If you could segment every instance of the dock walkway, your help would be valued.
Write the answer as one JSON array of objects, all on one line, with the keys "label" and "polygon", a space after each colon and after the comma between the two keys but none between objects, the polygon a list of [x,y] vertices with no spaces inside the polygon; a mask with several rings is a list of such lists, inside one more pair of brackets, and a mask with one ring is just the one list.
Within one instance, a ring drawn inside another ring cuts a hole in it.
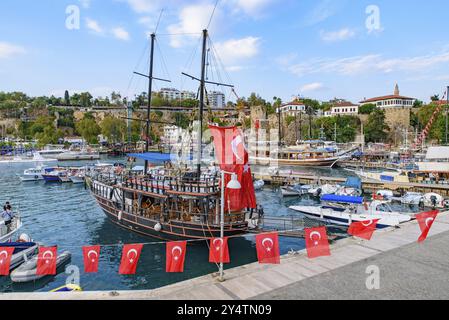
[{"label": "dock walkway", "polygon": [[[421,244],[416,243],[420,230],[417,221],[412,221],[396,229],[377,230],[371,242],[349,238],[338,241],[331,247],[332,256],[309,260],[303,250],[297,254],[282,256],[280,265],[262,265],[255,263],[231,269],[225,271],[226,282],[219,283],[211,274],[153,290],[135,291],[63,293],[10,293],[0,294],[0,299],[81,299],[97,300],[102,299],[145,299],[204,300],[219,299],[233,300],[262,298],[273,299],[332,299],[378,298],[383,299],[408,298],[449,298],[449,263],[447,259],[449,252],[448,242],[449,238],[449,211],[439,215],[432,228],[427,241]],[[369,291],[364,284],[367,277],[366,268],[376,264],[380,269],[380,290]]]}]

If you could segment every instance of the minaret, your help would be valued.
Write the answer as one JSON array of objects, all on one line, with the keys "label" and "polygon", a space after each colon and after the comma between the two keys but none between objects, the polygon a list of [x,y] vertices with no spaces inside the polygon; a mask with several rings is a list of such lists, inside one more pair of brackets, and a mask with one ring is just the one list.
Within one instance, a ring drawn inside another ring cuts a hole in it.
[{"label": "minaret", "polygon": [[400,94],[399,88],[397,83],[395,86],[394,93],[394,95],[399,96]]}]

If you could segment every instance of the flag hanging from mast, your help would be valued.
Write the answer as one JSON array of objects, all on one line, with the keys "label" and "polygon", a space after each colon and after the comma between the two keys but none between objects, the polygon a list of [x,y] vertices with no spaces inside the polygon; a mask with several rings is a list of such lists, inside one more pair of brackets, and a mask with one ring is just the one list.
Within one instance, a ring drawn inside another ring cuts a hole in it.
[{"label": "flag hanging from mast", "polygon": [[[256,208],[256,199],[251,170],[249,163],[249,155],[245,146],[243,134],[237,127],[221,127],[209,125],[214,142],[216,157],[221,170],[228,172],[235,173],[242,187],[240,190],[232,190],[226,189],[225,194],[226,208],[231,211],[239,211],[245,208]],[[226,173],[224,182],[226,186],[231,179],[231,175]]]}]

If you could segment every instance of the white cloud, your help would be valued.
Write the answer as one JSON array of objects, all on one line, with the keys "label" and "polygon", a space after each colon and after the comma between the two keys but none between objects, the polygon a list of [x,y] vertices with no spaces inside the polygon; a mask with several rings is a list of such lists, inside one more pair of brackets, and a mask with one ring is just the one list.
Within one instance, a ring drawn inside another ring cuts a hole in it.
[{"label": "white cloud", "polygon": [[0,42],[0,59],[4,59],[12,57],[16,55],[23,54],[27,53],[26,52],[25,48],[10,43],[4,42]]},{"label": "white cloud", "polygon": [[86,18],[86,25],[88,29],[97,34],[103,34],[104,32],[103,28],[100,26],[98,22],[92,19],[88,18]]},{"label": "white cloud", "polygon": [[354,37],[356,33],[355,32],[355,31],[348,28],[343,28],[343,29],[335,31],[325,32],[326,31],[321,31],[320,35],[322,40],[328,42],[334,42],[347,40]]},{"label": "white cloud", "polygon": [[215,46],[217,53],[225,65],[226,64],[231,64],[242,60],[251,58],[255,56],[259,53],[260,38],[254,37],[245,37],[247,38],[235,39],[231,39],[227,41],[217,43]]},{"label": "white cloud", "polygon": [[444,64],[449,62],[449,51],[443,51],[443,52],[414,57],[386,58],[379,54],[374,54],[336,59],[315,59],[307,61],[303,63],[296,64],[292,64],[286,67],[288,71],[298,76],[304,76],[309,74],[324,73],[333,73],[341,75],[355,75],[363,73],[371,73],[411,72],[426,71],[435,66]]},{"label": "white cloud", "polygon": [[[170,34],[175,34],[170,37],[170,46],[177,48],[184,46],[187,42],[187,41],[192,39],[192,36],[188,34],[200,34],[204,28],[206,28],[209,22],[212,13],[215,7],[211,4],[198,4],[196,5],[190,5],[183,8],[180,12],[178,18],[179,22],[175,24],[169,25],[167,29]],[[219,14],[218,9],[215,13],[216,16]],[[217,17],[214,18],[216,22]]]},{"label": "white cloud", "polygon": [[129,34],[124,28],[120,27],[115,27],[117,28],[113,28],[111,31],[115,38],[119,39],[120,40],[127,41],[130,39],[130,35]]},{"label": "white cloud", "polygon": [[160,5],[160,1],[150,0],[126,0],[127,2],[134,11],[138,13],[149,13],[153,12],[158,9],[159,5]]},{"label": "white cloud", "polygon": [[305,92],[309,92],[316,91],[320,90],[324,88],[324,86],[323,84],[318,82],[314,82],[314,83],[307,84],[301,87],[300,90],[300,91]]},{"label": "white cloud", "polygon": [[341,6],[344,5],[344,1],[338,0],[340,1],[328,0],[321,0],[318,4],[308,15],[305,20],[306,25],[314,25],[324,21],[331,17],[335,15]]}]

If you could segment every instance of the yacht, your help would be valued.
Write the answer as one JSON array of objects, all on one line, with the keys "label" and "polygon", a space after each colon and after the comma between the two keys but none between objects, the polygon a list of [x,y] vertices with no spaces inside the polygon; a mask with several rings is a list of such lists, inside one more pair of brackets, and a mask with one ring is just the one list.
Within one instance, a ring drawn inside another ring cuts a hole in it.
[{"label": "yacht", "polygon": [[65,152],[56,156],[57,161],[63,161],[84,160],[96,160],[100,159],[100,155],[99,153],[92,150],[93,149],[83,147],[81,150],[77,151],[72,150],[67,152]]},{"label": "yacht", "polygon": [[329,195],[325,195],[320,199],[325,203],[320,206],[291,206],[290,209],[301,213],[310,218],[315,219],[331,224],[348,226],[355,222],[360,222],[379,219],[377,228],[383,228],[397,226],[412,219],[411,215],[393,211],[386,201],[380,201],[376,200],[369,203],[364,203],[364,199],[360,197]]}]

